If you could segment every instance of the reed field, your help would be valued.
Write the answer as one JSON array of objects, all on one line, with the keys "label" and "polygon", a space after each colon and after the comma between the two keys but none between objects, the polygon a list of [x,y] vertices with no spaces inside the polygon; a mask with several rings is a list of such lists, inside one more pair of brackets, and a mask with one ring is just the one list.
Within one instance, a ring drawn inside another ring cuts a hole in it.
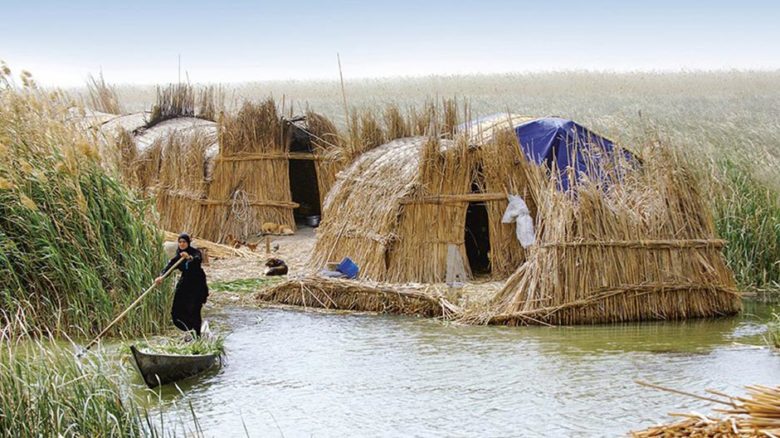
[{"label": "reed field", "polygon": [[[353,110],[378,112],[391,103],[404,110],[433,99],[454,97],[470,106],[473,117],[503,111],[532,116],[553,115],[573,119],[632,150],[657,140],[676,149],[700,175],[708,205],[714,215],[718,234],[728,242],[724,251],[741,287],[747,289],[776,289],[780,280],[780,111],[780,72],[749,72],[611,73],[569,72],[347,80],[345,84],[347,105]],[[335,81],[280,81],[232,84],[222,86],[226,108],[236,107],[244,99],[259,100],[272,96],[299,114],[311,109],[328,117],[342,128],[347,125],[340,84]],[[155,87],[118,86],[116,92],[127,111],[148,110],[155,101]]]},{"label": "reed field", "polygon": [[[37,89],[29,74],[23,73],[20,80],[15,82],[6,66],[0,80],[0,235],[0,327],[19,327],[8,323],[21,321],[24,325],[54,335],[89,336],[97,333],[149,286],[164,262],[161,233],[153,225],[150,203],[139,200],[101,165],[96,139],[68,122],[72,102],[64,94]],[[144,333],[156,331],[166,323],[171,294],[161,291],[153,294],[123,320],[114,332]]]},{"label": "reed field", "polygon": [[171,424],[164,416],[153,414],[145,407],[155,402],[156,394],[150,390],[147,396],[131,390],[126,369],[119,366],[115,357],[99,352],[76,358],[70,345],[55,340],[39,330],[26,327],[35,336],[10,337],[7,326],[0,337],[0,437],[38,437],[45,436],[78,437],[138,436],[153,437],[202,436],[195,415]]}]

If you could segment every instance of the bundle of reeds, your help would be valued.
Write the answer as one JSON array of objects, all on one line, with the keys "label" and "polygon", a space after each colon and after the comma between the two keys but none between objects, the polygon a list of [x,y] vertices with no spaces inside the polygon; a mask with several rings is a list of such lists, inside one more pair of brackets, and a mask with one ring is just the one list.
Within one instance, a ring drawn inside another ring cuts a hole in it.
[{"label": "bundle of reeds", "polygon": [[687,418],[684,420],[669,424],[654,426],[639,432],[632,432],[632,436],[638,438],[665,437],[769,437],[780,436],[780,387],[770,387],[756,385],[747,387],[748,395],[744,397],[735,397],[716,391],[709,391],[710,395],[704,399],[727,407],[716,411],[727,415],[723,417],[704,416],[700,414],[672,414],[673,416]]},{"label": "bundle of reeds", "polygon": [[721,253],[724,242],[717,239],[711,215],[704,203],[693,174],[666,148],[654,147],[646,153],[640,170],[615,176],[608,181],[581,181],[574,190],[563,192],[555,173],[547,178],[537,178],[535,199],[537,211],[537,242],[530,250],[527,260],[507,282],[494,301],[496,312],[476,317],[483,322],[499,324],[530,324],[539,323],[568,324],[699,317],[735,314],[741,307],[740,293],[735,289],[734,278]]},{"label": "bundle of reeds", "polygon": [[411,290],[404,290],[368,284],[363,282],[315,277],[309,277],[300,279],[290,280],[265,290],[256,295],[256,299],[262,302],[292,305],[306,307],[358,311],[424,316],[431,317],[441,316],[443,312],[443,301],[422,292]]},{"label": "bundle of reeds", "polygon": [[429,283],[441,282],[446,280],[449,245],[456,246],[463,261],[467,261],[464,230],[473,174],[475,156],[461,137],[457,142],[428,138],[419,150],[420,157],[417,172],[417,186],[401,201],[402,209],[395,232],[398,237],[391,249],[392,255],[386,262],[388,272],[387,281],[396,282],[419,281]]},{"label": "bundle of reeds", "polygon": [[[150,206],[136,198],[102,168],[96,146],[97,140],[87,132],[67,122],[70,103],[63,96],[29,87],[18,90],[4,75],[0,75],[0,300],[0,326],[18,318],[26,319],[29,326],[41,328],[56,334],[91,332],[103,327],[141,291],[150,284],[163,261],[161,236],[152,225]],[[118,325],[118,330],[154,331],[166,320],[170,294],[154,294]]]},{"label": "bundle of reeds", "polygon": [[225,91],[223,87],[210,85],[210,86],[202,87],[198,92],[196,115],[199,118],[212,121],[217,121],[219,116],[225,111]]}]

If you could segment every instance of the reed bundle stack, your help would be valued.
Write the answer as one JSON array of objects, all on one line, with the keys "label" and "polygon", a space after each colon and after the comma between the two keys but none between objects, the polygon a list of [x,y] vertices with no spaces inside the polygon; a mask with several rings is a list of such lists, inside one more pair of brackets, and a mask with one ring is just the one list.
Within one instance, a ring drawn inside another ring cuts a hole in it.
[{"label": "reed bundle stack", "polygon": [[433,317],[441,316],[448,304],[440,299],[419,291],[394,288],[347,280],[311,277],[299,279],[290,280],[258,293],[255,299],[264,302],[316,308],[361,311]]},{"label": "reed bundle stack", "polygon": [[747,387],[748,395],[744,397],[732,397],[716,391],[710,391],[715,397],[705,398],[726,407],[715,411],[726,415],[722,417],[705,416],[700,414],[671,414],[677,417],[685,417],[685,420],[669,424],[651,427],[642,431],[631,433],[634,438],[669,437],[773,437],[780,436],[780,387],[770,387],[755,385]]}]

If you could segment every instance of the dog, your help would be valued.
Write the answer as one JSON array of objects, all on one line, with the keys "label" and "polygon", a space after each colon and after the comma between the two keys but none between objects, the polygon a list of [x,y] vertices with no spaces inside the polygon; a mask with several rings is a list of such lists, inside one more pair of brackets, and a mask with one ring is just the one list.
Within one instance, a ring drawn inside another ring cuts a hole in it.
[{"label": "dog", "polygon": [[261,227],[262,234],[278,234],[280,229],[280,225],[272,222],[265,222]]},{"label": "dog", "polygon": [[283,260],[276,258],[271,258],[265,262],[266,268],[265,276],[278,276],[287,275],[288,271],[288,267]]},{"label": "dog", "polygon": [[291,227],[286,225],[278,224],[271,222],[265,222],[261,227],[261,231],[263,235],[293,235],[294,233]]}]

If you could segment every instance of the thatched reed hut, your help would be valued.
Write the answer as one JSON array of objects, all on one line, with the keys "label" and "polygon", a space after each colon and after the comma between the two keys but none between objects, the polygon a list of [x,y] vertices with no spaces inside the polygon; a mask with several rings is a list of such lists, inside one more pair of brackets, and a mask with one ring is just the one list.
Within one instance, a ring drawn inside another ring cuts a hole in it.
[{"label": "thatched reed hut", "polygon": [[161,228],[172,230],[187,230],[204,239],[223,242],[228,234],[244,239],[259,233],[264,222],[272,222],[295,229],[296,218],[320,214],[323,199],[335,179],[335,174],[343,164],[339,158],[328,153],[341,142],[333,124],[323,117],[311,112],[302,117],[284,118],[271,99],[259,104],[247,103],[235,114],[222,114],[218,122],[190,116],[175,116],[177,110],[193,113],[185,104],[155,106],[166,110],[134,117],[131,121],[142,122],[134,126],[122,122],[131,116],[121,116],[104,123],[102,128],[106,135],[115,138],[121,161],[120,171],[130,185],[151,196],[156,196]]},{"label": "thatched reed hut", "polygon": [[722,251],[725,242],[717,238],[712,217],[702,197],[695,176],[667,151],[660,149],[645,154],[642,166],[607,186],[596,180],[578,182],[576,191],[559,191],[560,180],[543,173],[532,173],[530,179],[536,203],[537,242],[529,248],[526,262],[517,269],[494,299],[491,312],[479,316],[480,322],[498,324],[574,324],[721,316],[738,313],[741,308],[741,297]]},{"label": "thatched reed hut", "polygon": [[[740,296],[721,251],[724,242],[716,237],[713,221],[690,171],[667,152],[655,148],[642,160],[575,123],[561,119],[531,119],[507,115],[503,122],[495,118],[459,126],[462,135],[450,140],[427,137],[399,139],[362,154],[339,177],[325,203],[325,217],[312,257],[312,265],[321,267],[349,256],[361,267],[362,278],[396,283],[452,281],[461,264],[467,277],[510,278],[484,314],[484,309],[464,315],[471,322],[506,324],[548,323],[567,324],[728,315],[740,310]],[[536,228],[535,243],[524,250],[517,241],[514,225],[500,223],[510,193],[524,197]]]},{"label": "thatched reed hut", "polygon": [[311,262],[314,266],[323,267],[328,263],[350,256],[360,267],[362,278],[391,282],[439,282],[447,280],[464,280],[478,275],[488,278],[505,278],[524,261],[524,251],[516,239],[513,225],[500,223],[507,204],[507,193],[527,194],[523,170],[526,163],[510,138],[473,148],[462,135],[454,140],[431,137],[412,137],[395,140],[364,153],[342,172],[324,204],[324,221],[321,225]]}]

